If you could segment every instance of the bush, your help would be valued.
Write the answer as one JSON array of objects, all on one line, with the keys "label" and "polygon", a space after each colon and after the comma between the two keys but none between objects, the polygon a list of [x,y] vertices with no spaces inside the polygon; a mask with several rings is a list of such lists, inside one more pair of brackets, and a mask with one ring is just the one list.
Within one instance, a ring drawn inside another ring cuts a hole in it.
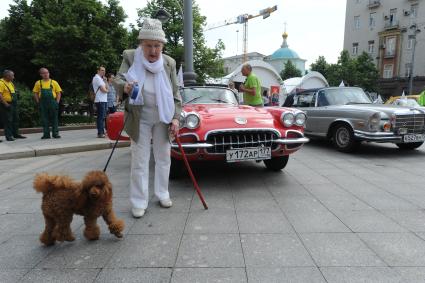
[{"label": "bush", "polygon": [[37,127],[41,125],[40,120],[40,115],[38,107],[34,100],[32,91],[24,85],[19,83],[15,84],[16,89],[19,93],[18,107],[19,111],[20,127],[25,128]]},{"label": "bush", "polygon": [[90,116],[80,115],[63,115],[61,118],[61,125],[80,124],[92,124],[94,120]]}]

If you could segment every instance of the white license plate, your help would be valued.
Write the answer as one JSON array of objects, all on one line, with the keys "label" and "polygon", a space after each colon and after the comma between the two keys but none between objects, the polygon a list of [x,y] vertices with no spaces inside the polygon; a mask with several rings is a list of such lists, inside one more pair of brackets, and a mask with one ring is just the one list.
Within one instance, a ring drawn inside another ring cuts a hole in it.
[{"label": "white license plate", "polygon": [[403,137],[403,141],[406,143],[417,142],[421,142],[425,141],[425,134],[411,134],[409,135],[404,135]]},{"label": "white license plate", "polygon": [[247,161],[250,160],[260,160],[271,159],[271,148],[269,147],[256,147],[254,148],[249,148],[235,149],[227,150],[226,153],[226,158],[227,162]]}]

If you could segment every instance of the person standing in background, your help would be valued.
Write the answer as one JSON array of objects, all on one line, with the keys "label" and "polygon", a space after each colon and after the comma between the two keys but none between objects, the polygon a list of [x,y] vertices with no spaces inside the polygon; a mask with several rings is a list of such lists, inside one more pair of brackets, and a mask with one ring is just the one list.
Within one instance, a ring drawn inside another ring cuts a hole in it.
[{"label": "person standing in background", "polygon": [[244,93],[243,98],[244,104],[256,107],[263,107],[263,101],[261,93],[261,84],[259,79],[252,71],[252,66],[249,64],[244,64],[241,71],[243,76],[247,76],[245,82],[241,84],[239,90]]},{"label": "person standing in background", "polygon": [[19,124],[18,103],[18,96],[15,90],[15,87],[13,83],[14,77],[14,72],[10,70],[5,70],[3,73],[3,77],[0,81],[0,114],[4,128],[4,133],[7,141],[13,141],[16,139],[22,139],[26,138],[18,133]]},{"label": "person standing in background", "polygon": [[58,119],[59,103],[62,94],[62,90],[57,81],[50,79],[50,75],[47,68],[42,68],[38,71],[41,77],[41,80],[35,82],[33,89],[34,96],[35,102],[39,105],[43,130],[43,135],[40,139],[50,139],[50,123],[52,130],[52,137],[57,139],[62,137],[59,135],[58,124]]},{"label": "person standing in background", "polygon": [[93,78],[92,83],[95,94],[95,103],[97,111],[97,132],[98,130],[97,138],[105,138],[105,120],[107,108],[107,95],[109,90],[105,75],[106,70],[104,66],[100,66],[97,71],[97,74]]},{"label": "person standing in background", "polygon": [[115,78],[115,77],[112,73],[108,73],[106,76],[108,85],[107,104],[108,114],[112,114],[112,113],[116,112],[117,97],[115,88],[114,87],[112,84],[112,83]]}]

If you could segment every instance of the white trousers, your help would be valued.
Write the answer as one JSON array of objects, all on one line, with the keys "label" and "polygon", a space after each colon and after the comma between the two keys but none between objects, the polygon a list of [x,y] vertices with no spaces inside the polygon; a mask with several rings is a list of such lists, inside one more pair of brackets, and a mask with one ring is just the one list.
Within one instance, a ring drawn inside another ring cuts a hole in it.
[{"label": "white trousers", "polygon": [[155,164],[154,185],[154,193],[159,200],[164,200],[170,198],[168,190],[169,180],[169,175],[171,162],[170,153],[171,147],[168,136],[168,125],[161,122],[151,123],[141,122],[139,138],[137,143],[131,140],[131,169],[130,192],[130,200],[133,207],[138,208],[146,209],[148,205],[149,195],[149,165],[151,149],[151,140],[152,138],[153,151]]}]

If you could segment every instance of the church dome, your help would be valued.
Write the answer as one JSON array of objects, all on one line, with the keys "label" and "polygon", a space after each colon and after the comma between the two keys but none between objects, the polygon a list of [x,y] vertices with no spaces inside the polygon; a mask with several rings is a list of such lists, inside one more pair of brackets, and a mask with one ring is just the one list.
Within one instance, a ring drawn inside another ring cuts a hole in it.
[{"label": "church dome", "polygon": [[271,60],[278,59],[298,59],[300,58],[298,54],[293,50],[289,48],[287,42],[288,35],[285,31],[282,36],[283,38],[283,42],[280,48],[273,53],[270,57]]}]

